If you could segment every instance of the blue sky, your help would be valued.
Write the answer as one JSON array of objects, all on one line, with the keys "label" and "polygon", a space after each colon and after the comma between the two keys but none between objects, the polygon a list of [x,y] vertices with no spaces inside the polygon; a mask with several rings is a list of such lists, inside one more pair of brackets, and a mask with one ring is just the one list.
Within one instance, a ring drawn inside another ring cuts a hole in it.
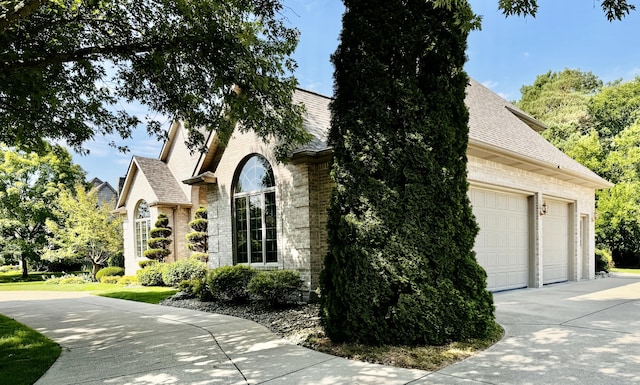
[{"label": "blue sky", "polygon": [[[569,68],[592,72],[606,82],[618,79],[631,79],[640,73],[640,9],[620,21],[608,22],[599,5],[602,0],[538,0],[540,7],[536,18],[504,17],[497,9],[498,0],[469,0],[474,11],[483,16],[482,30],[471,32],[468,43],[466,70],[470,76],[510,101],[520,99],[520,86],[532,84],[537,76],[550,70],[557,71]],[[330,96],[333,86],[333,69],[329,59],[337,47],[344,7],[340,0],[284,0],[283,14],[289,25],[298,28],[301,34],[300,42],[294,56],[299,65],[296,73],[300,86]],[[108,146],[109,138],[98,138],[85,146],[91,151],[89,156],[74,155],[74,161],[86,169],[88,178],[98,177],[116,187],[117,177],[125,175],[132,155],[158,158],[162,143],[147,136],[143,129],[135,132],[132,139],[125,141],[132,152],[123,154]],[[131,106],[134,112],[141,107]]]}]

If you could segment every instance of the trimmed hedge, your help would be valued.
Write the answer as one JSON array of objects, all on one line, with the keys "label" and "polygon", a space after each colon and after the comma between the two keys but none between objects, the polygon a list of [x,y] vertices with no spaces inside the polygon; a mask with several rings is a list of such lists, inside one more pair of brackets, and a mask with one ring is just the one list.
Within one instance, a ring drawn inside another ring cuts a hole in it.
[{"label": "trimmed hedge", "polygon": [[137,277],[133,276],[122,276],[119,281],[119,284],[124,285],[134,285],[138,284],[138,282]]},{"label": "trimmed hedge", "polygon": [[136,276],[139,284],[146,286],[164,286],[163,276],[163,272],[167,265],[163,263],[154,263],[156,264],[151,264],[144,268],[136,272]]},{"label": "trimmed hedge", "polygon": [[611,254],[608,250],[596,249],[595,252],[595,272],[609,272],[612,267],[614,267],[613,260]]},{"label": "trimmed hedge", "polygon": [[303,283],[297,270],[274,270],[272,271],[258,271],[249,282],[247,289],[250,294],[259,300],[264,301],[273,306],[282,305],[299,301],[300,297],[300,292]]},{"label": "trimmed hedge", "polygon": [[114,284],[119,284],[121,279],[121,277],[119,276],[108,276],[108,275],[100,278],[99,280],[101,283]]},{"label": "trimmed hedge", "polygon": [[143,269],[150,265],[159,263],[159,261],[150,259],[146,259],[148,260],[142,260],[138,262],[139,267]]},{"label": "trimmed hedge", "polygon": [[107,267],[103,268],[96,273],[96,280],[102,282],[102,277],[109,276],[123,276],[125,271],[124,268],[120,267],[112,266]]},{"label": "trimmed hedge", "polygon": [[180,282],[187,280],[198,279],[202,280],[206,277],[207,267],[205,263],[194,259],[182,259],[167,265],[166,266],[162,273],[162,277],[165,285],[174,287],[178,286]]},{"label": "trimmed hedge", "polygon": [[233,266],[224,266],[211,270],[207,277],[207,284],[214,299],[223,300],[234,302],[245,302],[250,299],[250,295],[247,289],[250,281],[257,272],[257,270],[245,265],[237,265]]}]

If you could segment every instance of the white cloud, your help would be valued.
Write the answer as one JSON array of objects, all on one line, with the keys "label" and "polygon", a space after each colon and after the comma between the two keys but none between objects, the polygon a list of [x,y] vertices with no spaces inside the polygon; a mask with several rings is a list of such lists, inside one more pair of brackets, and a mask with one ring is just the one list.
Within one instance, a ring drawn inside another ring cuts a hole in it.
[{"label": "white cloud", "polygon": [[499,83],[495,81],[491,80],[487,80],[483,82],[482,81],[482,85],[490,89],[492,89],[496,87]]}]

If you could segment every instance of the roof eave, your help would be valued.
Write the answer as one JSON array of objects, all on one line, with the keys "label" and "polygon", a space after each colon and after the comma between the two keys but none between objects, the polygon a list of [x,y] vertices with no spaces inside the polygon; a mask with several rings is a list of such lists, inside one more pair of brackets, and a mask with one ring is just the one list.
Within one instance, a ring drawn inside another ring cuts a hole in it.
[{"label": "roof eave", "polygon": [[586,187],[597,189],[611,188],[614,184],[598,176],[594,172],[593,176],[584,174],[570,169],[563,168],[559,165],[527,157],[521,154],[470,138],[467,151],[467,155],[474,156],[531,172],[560,179]]}]

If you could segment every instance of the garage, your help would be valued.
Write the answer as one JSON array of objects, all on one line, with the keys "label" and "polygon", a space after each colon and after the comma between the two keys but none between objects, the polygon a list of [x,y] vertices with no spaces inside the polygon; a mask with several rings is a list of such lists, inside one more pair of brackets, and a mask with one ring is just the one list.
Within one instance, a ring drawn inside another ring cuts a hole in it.
[{"label": "garage", "polygon": [[558,201],[546,200],[547,211],[543,217],[543,255],[542,259],[543,269],[543,283],[547,284],[565,281],[568,281],[569,245],[569,207],[568,203]]},{"label": "garage", "polygon": [[469,194],[475,216],[480,228],[479,233],[476,238],[474,248],[479,264],[487,271],[487,285],[488,289],[495,291],[527,287],[529,274],[529,246],[530,240],[528,199],[526,195],[497,191],[479,188],[470,188]]}]

